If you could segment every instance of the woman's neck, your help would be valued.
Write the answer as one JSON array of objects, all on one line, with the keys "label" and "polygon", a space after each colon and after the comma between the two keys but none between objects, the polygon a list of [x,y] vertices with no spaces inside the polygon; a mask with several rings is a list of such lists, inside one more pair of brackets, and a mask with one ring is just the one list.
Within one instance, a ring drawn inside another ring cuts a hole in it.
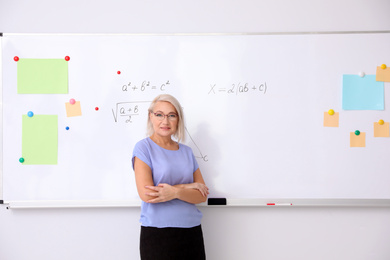
[{"label": "woman's neck", "polygon": [[178,145],[177,142],[173,141],[169,135],[169,137],[165,137],[159,136],[155,134],[154,134],[150,136],[150,139],[160,146],[161,147],[162,147],[169,150],[176,150],[178,149]]}]

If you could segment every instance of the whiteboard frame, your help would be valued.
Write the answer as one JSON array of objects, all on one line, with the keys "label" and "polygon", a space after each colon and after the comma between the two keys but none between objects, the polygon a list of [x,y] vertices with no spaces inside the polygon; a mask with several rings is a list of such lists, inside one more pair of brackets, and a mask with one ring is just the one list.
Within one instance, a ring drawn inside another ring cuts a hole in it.
[{"label": "whiteboard frame", "polygon": [[390,33],[390,30],[374,30],[370,31],[306,31],[284,32],[259,32],[235,33],[3,33],[2,36],[47,36],[51,35],[56,36],[70,36],[74,35],[79,36],[211,36],[234,35],[302,35],[323,34],[327,35],[328,34],[385,34]]},{"label": "whiteboard frame", "polygon": [[3,153],[4,155],[3,146],[3,94],[2,96],[3,88],[3,81],[2,74],[3,76],[2,61],[2,43],[3,35],[4,34],[0,33],[0,126],[1,124],[0,130],[0,134],[1,138],[0,143],[1,154],[0,161],[0,204],[4,203],[3,202]]},{"label": "whiteboard frame", "polygon": [[[207,205],[207,203],[201,203],[196,205],[200,207],[221,207],[219,208],[244,207],[285,208],[296,207],[390,207],[390,199],[282,199],[227,199],[227,205]],[[139,208],[141,205],[141,200],[104,201],[93,200],[89,201],[59,201],[53,200],[51,201],[12,201],[5,203],[8,209],[44,209],[67,208]],[[277,205],[266,205],[269,203],[274,203]],[[285,205],[290,203],[293,205]]]},{"label": "whiteboard frame", "polygon": [[[272,32],[236,33],[119,33],[62,33],[0,33],[0,95],[1,99],[0,104],[0,125],[1,123],[0,133],[1,137],[0,144],[2,155],[0,159],[0,204],[5,204],[7,209],[39,209],[72,208],[117,208],[140,207],[141,200],[106,201],[98,200],[94,200],[88,201],[84,200],[64,201],[66,200],[18,201],[3,201],[3,105],[2,98],[3,83],[2,76],[3,72],[2,65],[2,42],[3,36],[26,36],[30,35],[34,36],[45,35],[62,35],[69,36],[73,35],[100,36],[110,35],[111,36],[136,35],[171,36],[180,36],[235,35],[298,35],[321,34],[389,34],[390,30],[383,30],[373,31],[328,31]],[[227,199],[227,205],[207,205],[207,203],[196,204],[197,206],[204,207],[264,207],[268,208],[283,207],[390,207],[390,199],[316,199],[285,199],[281,198],[275,199]],[[268,203],[293,204],[288,206],[282,205],[277,205],[273,206],[267,205]]]}]

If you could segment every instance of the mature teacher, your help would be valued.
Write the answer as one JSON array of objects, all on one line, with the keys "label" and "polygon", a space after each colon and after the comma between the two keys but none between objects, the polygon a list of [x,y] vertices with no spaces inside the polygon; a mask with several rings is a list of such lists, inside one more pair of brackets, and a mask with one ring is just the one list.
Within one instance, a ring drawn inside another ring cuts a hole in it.
[{"label": "mature teacher", "polygon": [[192,259],[197,260],[206,259],[201,224],[202,213],[197,208],[195,204],[207,201],[208,189],[204,181],[197,162],[190,147],[181,143],[185,138],[184,116],[180,103],[171,95],[164,94],[156,97],[149,106],[147,128],[148,137],[139,141],[135,146],[132,159],[138,193],[142,200],[141,213],[140,255],[142,260],[181,259]]}]

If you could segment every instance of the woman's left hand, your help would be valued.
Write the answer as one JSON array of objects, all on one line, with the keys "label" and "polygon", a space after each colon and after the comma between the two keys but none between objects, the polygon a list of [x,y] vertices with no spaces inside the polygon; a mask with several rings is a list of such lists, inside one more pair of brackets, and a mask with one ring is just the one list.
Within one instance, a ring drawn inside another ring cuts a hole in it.
[{"label": "woman's left hand", "polygon": [[163,183],[156,186],[146,186],[144,187],[152,191],[150,192],[145,193],[145,194],[151,196],[156,198],[146,201],[149,203],[157,203],[169,201],[177,198],[177,188],[174,187],[168,184]]}]

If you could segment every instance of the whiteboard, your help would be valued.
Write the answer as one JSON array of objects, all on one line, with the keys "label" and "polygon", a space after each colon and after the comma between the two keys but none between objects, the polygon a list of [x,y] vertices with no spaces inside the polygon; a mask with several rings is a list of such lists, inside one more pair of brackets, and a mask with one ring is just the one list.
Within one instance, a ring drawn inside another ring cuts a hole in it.
[{"label": "whiteboard", "polygon": [[[3,164],[3,200],[8,201],[31,200],[130,200],[138,198],[131,162],[132,149],[137,141],[146,137],[147,108],[154,97],[165,93],[174,95],[181,102],[186,118],[187,144],[192,148],[205,180],[211,191],[210,197],[223,197],[235,199],[266,198],[390,199],[390,138],[373,138],[373,123],[381,119],[389,121],[390,117],[387,105],[390,100],[388,88],[390,83],[385,83],[385,111],[342,111],[342,78],[344,74],[357,74],[362,71],[368,75],[375,74],[376,67],[387,62],[390,66],[390,33],[357,34],[235,35],[6,35],[2,36]],[[22,116],[28,112],[58,116],[58,163],[54,165],[24,165],[19,162],[21,151]],[[44,59],[69,57],[68,94],[17,94],[17,64],[14,57]],[[366,148],[350,148],[349,134],[357,129],[366,133]],[[340,127],[323,127],[323,113],[331,109],[340,113]],[[80,101],[82,116],[66,117],[65,104],[72,98]]]}]

